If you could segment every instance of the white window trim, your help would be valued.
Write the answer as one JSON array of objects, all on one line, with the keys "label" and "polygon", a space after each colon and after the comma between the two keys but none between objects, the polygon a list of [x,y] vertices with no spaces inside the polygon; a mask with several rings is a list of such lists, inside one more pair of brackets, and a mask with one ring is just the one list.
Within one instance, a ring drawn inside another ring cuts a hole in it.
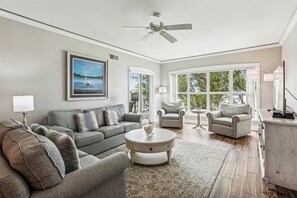
[{"label": "white window trim", "polygon": [[[242,92],[234,91],[233,88],[233,72],[234,70],[247,69],[250,67],[260,67],[260,63],[248,63],[246,64],[239,64],[219,65],[211,66],[199,67],[187,69],[180,70],[169,72],[170,77],[171,76],[175,76],[175,86],[174,84],[176,90],[175,97],[177,99],[178,94],[187,94],[187,111],[189,114],[190,110],[190,97],[188,97],[188,95],[194,94],[196,93],[194,92],[190,92],[190,75],[193,73],[206,73],[207,84],[206,85],[207,92],[199,92],[195,94],[201,94],[203,94],[207,96],[206,100],[207,102],[207,109],[209,112],[210,108],[210,95],[213,94],[227,94],[229,98],[229,103],[234,103],[233,96],[233,95],[238,94],[246,94],[247,96],[248,90],[248,84],[245,92],[240,91]],[[229,73],[229,90],[231,91],[225,92],[210,92],[209,81],[210,76],[210,72],[218,72],[221,71],[228,71]],[[177,84],[178,80],[177,76],[179,75],[186,75],[187,79],[187,92],[178,92]],[[173,87],[172,83],[170,87]],[[171,93],[171,97],[173,96]]]}]

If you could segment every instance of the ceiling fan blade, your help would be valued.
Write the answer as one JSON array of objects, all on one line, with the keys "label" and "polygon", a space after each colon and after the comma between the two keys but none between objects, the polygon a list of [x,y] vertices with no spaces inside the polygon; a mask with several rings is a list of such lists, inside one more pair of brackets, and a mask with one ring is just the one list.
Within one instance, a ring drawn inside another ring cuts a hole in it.
[{"label": "ceiling fan blade", "polygon": [[171,35],[164,31],[160,31],[160,35],[162,36],[170,42],[173,43],[177,41],[178,40]]},{"label": "ceiling fan blade", "polygon": [[143,37],[138,41],[144,41],[150,37],[153,33],[153,31],[152,31],[148,33]]},{"label": "ceiling fan blade", "polygon": [[182,24],[172,25],[168,25],[164,26],[164,29],[167,30],[188,30],[192,29],[192,24],[188,23],[190,24]]},{"label": "ceiling fan blade", "polygon": [[139,26],[122,26],[122,28],[129,29],[149,29],[149,27]]}]

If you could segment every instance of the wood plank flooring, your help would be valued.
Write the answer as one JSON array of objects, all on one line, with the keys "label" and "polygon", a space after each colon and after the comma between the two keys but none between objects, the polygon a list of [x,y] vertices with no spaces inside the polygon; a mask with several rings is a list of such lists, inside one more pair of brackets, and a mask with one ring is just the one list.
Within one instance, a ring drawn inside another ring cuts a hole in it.
[{"label": "wood plank flooring", "polygon": [[193,142],[198,142],[201,144],[212,145],[230,148],[230,151],[222,167],[210,194],[210,198],[258,198],[262,197],[264,198],[273,197],[286,198],[284,197],[292,198],[297,197],[297,192],[282,188],[277,186],[275,190],[268,190],[266,183],[262,181],[260,170],[259,161],[258,149],[257,145],[258,141],[258,136],[256,131],[254,131],[249,135],[239,139],[234,139],[215,134],[202,129],[198,131],[192,128],[195,124],[185,124],[184,129],[169,129],[173,131],[177,134],[177,139]]}]

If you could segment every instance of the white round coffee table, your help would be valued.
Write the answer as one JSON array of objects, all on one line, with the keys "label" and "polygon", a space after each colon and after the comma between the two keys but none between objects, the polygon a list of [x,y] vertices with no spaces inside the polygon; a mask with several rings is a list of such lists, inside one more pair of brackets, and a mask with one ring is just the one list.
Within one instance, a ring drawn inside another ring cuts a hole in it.
[{"label": "white round coffee table", "polygon": [[139,129],[133,130],[125,134],[126,145],[130,152],[130,157],[132,165],[136,163],[144,165],[155,165],[162,164],[168,162],[169,164],[172,156],[172,149],[174,146],[174,141],[176,137],[175,133],[171,131],[166,129],[154,128],[154,134],[150,137],[148,137],[143,129]]}]

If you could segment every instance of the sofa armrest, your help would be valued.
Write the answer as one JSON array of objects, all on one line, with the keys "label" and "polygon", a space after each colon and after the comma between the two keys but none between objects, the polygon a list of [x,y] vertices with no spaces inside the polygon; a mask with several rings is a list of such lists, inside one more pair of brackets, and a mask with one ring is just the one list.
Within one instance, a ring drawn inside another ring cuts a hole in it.
[{"label": "sofa armrest", "polygon": [[[82,197],[86,196],[96,190],[100,188],[104,188],[104,185],[116,177],[120,177],[124,177],[124,171],[128,166],[130,162],[128,156],[121,152],[112,155],[91,165],[87,167],[70,173],[66,175],[63,181],[59,184],[51,188],[45,190],[35,191],[31,193],[31,197],[41,197],[45,198],[50,197],[60,198],[65,197]],[[125,188],[125,179],[123,178],[123,185]],[[110,189],[108,190],[112,191],[115,189]]]},{"label": "sofa armrest", "polygon": [[157,112],[158,115],[162,117],[164,114],[165,116],[165,110],[163,109],[159,109]]},{"label": "sofa armrest", "polygon": [[70,136],[74,141],[75,139],[74,133],[71,129],[59,126],[54,126],[46,125],[45,127],[49,129],[51,129],[67,135]]},{"label": "sofa armrest", "polygon": [[221,111],[215,111],[213,112],[208,112],[206,115],[207,117],[211,119],[216,118],[222,117],[222,115]]},{"label": "sofa armrest", "polygon": [[179,116],[184,116],[185,114],[185,109],[181,109],[179,112]]},{"label": "sofa armrest", "polygon": [[238,114],[240,115],[236,115],[232,116],[232,123],[237,122],[246,121],[244,120],[249,120],[253,117],[252,116],[251,114]]},{"label": "sofa armrest", "polygon": [[124,121],[135,122],[143,123],[142,122],[143,118],[143,114],[127,113],[125,113],[124,116]]}]

